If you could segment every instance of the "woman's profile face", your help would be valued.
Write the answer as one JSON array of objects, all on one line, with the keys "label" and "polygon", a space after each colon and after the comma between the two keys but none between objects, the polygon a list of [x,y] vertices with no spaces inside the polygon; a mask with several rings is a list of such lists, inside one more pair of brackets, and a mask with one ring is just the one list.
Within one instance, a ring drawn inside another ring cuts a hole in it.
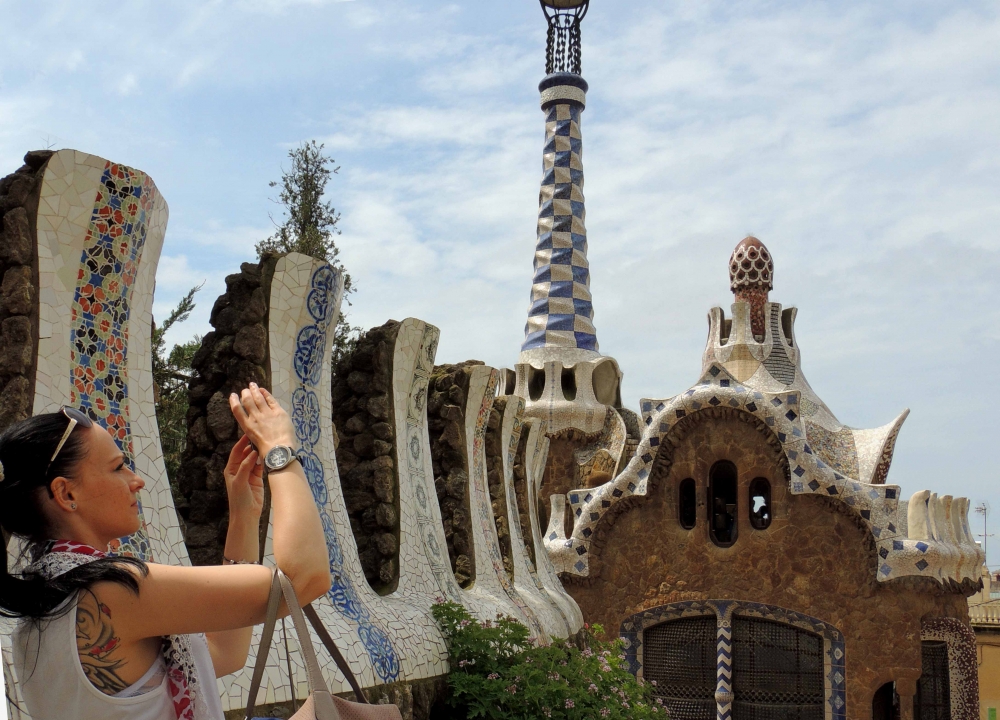
[{"label": "woman's profile face", "polygon": [[140,526],[138,502],[138,492],[144,485],[144,481],[129,468],[122,452],[106,429],[96,425],[90,428],[76,431],[86,433],[87,451],[75,473],[75,477],[70,487],[78,513],[92,531],[109,541],[136,532]]}]

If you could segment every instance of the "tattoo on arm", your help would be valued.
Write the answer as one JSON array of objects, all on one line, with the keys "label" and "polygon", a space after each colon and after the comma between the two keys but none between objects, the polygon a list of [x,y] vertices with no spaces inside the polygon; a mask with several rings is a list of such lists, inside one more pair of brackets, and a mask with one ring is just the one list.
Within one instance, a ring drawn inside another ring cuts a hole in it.
[{"label": "tattoo on arm", "polygon": [[92,684],[104,694],[113,695],[127,688],[128,684],[120,677],[119,672],[126,661],[122,657],[112,658],[120,644],[120,639],[115,634],[110,609],[98,600],[92,592],[85,591],[80,594],[76,612],[76,636],[79,659],[85,674]]}]

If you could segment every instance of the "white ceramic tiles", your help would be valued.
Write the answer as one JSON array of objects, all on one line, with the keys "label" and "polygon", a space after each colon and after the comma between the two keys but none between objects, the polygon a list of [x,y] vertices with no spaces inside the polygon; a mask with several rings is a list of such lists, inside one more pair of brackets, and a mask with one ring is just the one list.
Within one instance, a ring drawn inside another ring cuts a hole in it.
[{"label": "white ceramic tiles", "polygon": [[[150,178],[143,172],[74,150],[60,150],[49,159],[43,178],[36,221],[39,281],[39,335],[33,413],[53,412],[64,404],[80,408],[109,430],[146,484],[140,496],[143,527],[137,534],[114,542],[111,550],[165,563],[186,564],[188,560],[163,463],[153,401],[150,328],[155,272],[167,224],[167,205]],[[23,707],[5,646],[5,673],[16,704]],[[12,717],[26,717],[16,706],[9,706]]]},{"label": "white ceramic tiles", "polygon": [[[503,477],[509,527],[515,591],[532,610],[546,636],[564,637],[572,633],[571,622],[557,602],[549,595],[525,548],[513,478],[513,469],[522,432],[527,433],[530,429],[523,421],[524,399],[511,395],[506,403],[501,421],[501,436],[503,440],[503,452],[502,457]],[[539,554],[543,554],[539,544]]]}]

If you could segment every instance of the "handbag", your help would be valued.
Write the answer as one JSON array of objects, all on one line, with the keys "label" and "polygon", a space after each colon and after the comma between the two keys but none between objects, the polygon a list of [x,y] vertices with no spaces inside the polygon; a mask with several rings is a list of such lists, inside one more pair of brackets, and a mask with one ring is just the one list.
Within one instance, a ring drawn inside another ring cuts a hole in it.
[{"label": "handbag", "polygon": [[[397,705],[376,705],[370,704],[347,663],[311,605],[301,608],[291,582],[280,569],[275,568],[270,591],[266,617],[253,673],[245,716],[246,720],[253,720],[256,701],[268,655],[282,595],[289,610],[306,668],[310,695],[289,720],[403,720]],[[327,686],[319,665],[305,621],[303,610],[320,638],[354,691],[357,702],[352,702],[332,695]]]}]

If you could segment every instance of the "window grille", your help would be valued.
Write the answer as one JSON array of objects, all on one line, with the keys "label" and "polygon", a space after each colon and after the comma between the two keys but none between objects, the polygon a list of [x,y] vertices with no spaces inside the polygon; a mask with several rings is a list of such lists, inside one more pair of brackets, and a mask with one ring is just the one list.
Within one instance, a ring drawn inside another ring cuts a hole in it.
[{"label": "window grille", "polygon": [[917,683],[917,690],[914,700],[914,720],[951,720],[950,683],[947,648],[944,641],[925,641],[921,643],[922,659],[922,674]]},{"label": "window grille", "polygon": [[823,720],[825,699],[823,641],[821,637],[802,629],[768,620],[734,616],[732,625],[733,633],[733,690],[734,694],[733,717],[738,720]]},{"label": "window grille", "polygon": [[672,720],[716,720],[717,650],[717,620],[714,614],[710,616],[679,619],[648,628],[643,631],[642,655],[643,677],[648,682],[655,682],[653,694],[662,699]]}]

